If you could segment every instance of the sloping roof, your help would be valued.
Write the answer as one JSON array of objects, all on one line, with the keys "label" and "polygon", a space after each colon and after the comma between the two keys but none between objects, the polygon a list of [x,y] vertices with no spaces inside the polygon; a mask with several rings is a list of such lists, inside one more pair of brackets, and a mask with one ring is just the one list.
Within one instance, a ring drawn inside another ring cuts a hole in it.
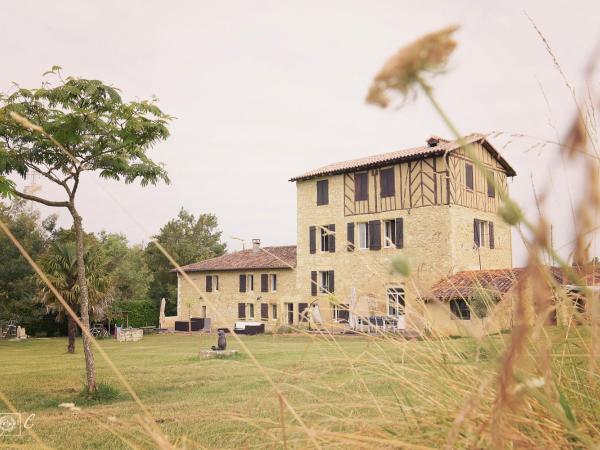
[{"label": "sloping roof", "polygon": [[[364,169],[372,168],[395,163],[431,156],[438,156],[460,148],[458,140],[451,141],[433,136],[428,141],[436,144],[417,147],[386,153],[330,164],[307,172],[301,175],[292,178],[288,181],[301,181],[321,176],[339,174]],[[471,134],[462,138],[468,143],[481,142],[492,155],[497,159],[507,172],[508,176],[515,176],[516,172],[491,144],[486,140],[486,136],[482,134]]]},{"label": "sloping roof", "polygon": [[[431,289],[425,299],[448,300],[472,297],[475,291],[483,289],[489,294],[501,296],[509,291],[521,280],[527,276],[527,268],[514,268],[512,269],[478,270],[470,271],[464,271],[438,281]],[[587,286],[597,285],[600,284],[600,267],[585,274],[582,273],[578,275]],[[570,284],[563,270],[557,267],[547,267],[549,274],[558,284],[563,285]]]},{"label": "sloping roof", "polygon": [[[181,268],[186,272],[221,271],[255,269],[288,269],[296,267],[296,246],[275,246],[273,247],[261,247],[255,250],[253,249],[238,251],[184,266]],[[176,272],[175,268],[172,272]]]},{"label": "sloping roof", "polygon": [[524,269],[518,268],[516,269],[480,270],[470,271],[464,271],[438,281],[432,288],[427,297],[428,299],[449,300],[459,298],[470,298],[477,289],[484,289],[491,294],[504,294],[512,288],[524,273]]}]

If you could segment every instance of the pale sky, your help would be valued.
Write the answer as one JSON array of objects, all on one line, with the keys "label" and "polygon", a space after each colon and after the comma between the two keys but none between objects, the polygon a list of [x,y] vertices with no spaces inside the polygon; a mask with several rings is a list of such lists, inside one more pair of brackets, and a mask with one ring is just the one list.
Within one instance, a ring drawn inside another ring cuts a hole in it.
[{"label": "pale sky", "polygon": [[[381,110],[363,103],[372,77],[393,52],[421,35],[455,23],[461,25],[448,73],[432,81],[439,100],[463,133],[502,131],[505,136],[491,140],[518,172],[509,189],[531,218],[537,214],[533,198],[532,179],[539,194],[548,188],[547,208],[554,225],[554,243],[565,254],[573,234],[569,194],[577,195],[580,168],[564,169],[556,145],[530,149],[533,144],[562,137],[575,110],[574,100],[524,12],[531,16],[546,37],[577,94],[585,93],[582,72],[600,35],[600,2],[596,1],[259,1],[22,1],[1,3],[3,36],[0,46],[4,63],[0,76],[0,90],[7,92],[13,80],[25,87],[39,87],[43,73],[53,65],[63,66],[63,74],[100,79],[121,89],[125,99],[158,97],[161,109],[177,118],[171,125],[171,137],[151,151],[154,159],[165,163],[173,184],[149,188],[88,179],[80,191],[79,204],[87,230],[123,232],[134,242],[146,241],[183,206],[195,214],[211,212],[217,215],[230,250],[242,245],[229,237],[261,238],[265,246],[296,243],[296,186],[286,180],[291,177],[328,163],[420,145],[431,135],[451,136],[424,97],[396,110]],[[525,264],[525,251],[516,234],[513,238],[514,264]],[[71,225],[63,211],[61,225]],[[46,186],[41,194],[53,194]]]}]

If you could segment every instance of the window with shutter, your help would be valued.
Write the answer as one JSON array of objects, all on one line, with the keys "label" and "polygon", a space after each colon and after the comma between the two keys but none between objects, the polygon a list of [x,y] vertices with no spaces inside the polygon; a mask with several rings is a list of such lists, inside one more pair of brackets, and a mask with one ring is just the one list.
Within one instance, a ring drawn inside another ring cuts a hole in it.
[{"label": "window with shutter", "polygon": [[361,172],[355,174],[355,201],[359,201],[368,200],[368,172]]},{"label": "window with shutter", "polygon": [[269,275],[267,274],[261,274],[261,292],[268,292],[269,290]]},{"label": "window with shutter", "polygon": [[319,226],[320,238],[320,248],[321,252],[329,252],[329,231],[327,226],[321,226],[320,228]]},{"label": "window with shutter", "polygon": [[335,291],[334,275],[334,271],[332,269],[329,273],[328,278],[329,276],[329,292],[333,294]]},{"label": "window with shutter", "polygon": [[275,320],[278,318],[277,312],[277,306],[276,304],[272,304],[271,306],[272,310],[272,314],[271,318]]},{"label": "window with shutter", "polygon": [[474,189],[474,182],[473,165],[469,163],[465,163],[465,181],[466,187],[469,191]]},{"label": "window with shutter", "polygon": [[318,286],[317,276],[317,272],[315,271],[311,271],[311,295],[313,296],[317,296]]},{"label": "window with shutter", "polygon": [[311,254],[317,253],[316,252],[316,227],[314,226],[310,226],[309,229],[309,250]]},{"label": "window with shutter", "polygon": [[368,249],[369,247],[370,242],[369,237],[369,228],[368,223],[359,223],[357,224],[358,236],[358,248],[361,249]]},{"label": "window with shutter", "polygon": [[395,247],[396,233],[396,220],[385,220],[384,223],[384,236],[383,247],[388,248]]},{"label": "window with shutter", "polygon": [[329,252],[334,253],[335,251],[335,224],[331,224],[327,227],[329,232],[328,239],[328,244]]},{"label": "window with shutter", "polygon": [[266,303],[261,303],[261,320],[268,320],[268,315],[269,305]]},{"label": "window with shutter", "polygon": [[394,171],[394,167],[384,169],[380,170],[380,195],[382,198],[394,196],[395,194]]},{"label": "window with shutter", "polygon": [[328,203],[328,180],[321,180],[317,181],[317,204],[318,206],[323,205],[327,205]]},{"label": "window with shutter", "polygon": [[271,292],[276,292],[277,290],[277,275],[275,274],[271,274],[270,277],[270,288]]},{"label": "window with shutter", "polygon": [[253,292],[254,290],[254,275],[252,274],[246,274],[246,288],[248,292]]},{"label": "window with shutter", "polygon": [[246,275],[244,274],[240,274],[239,279],[239,292],[246,292]]},{"label": "window with shutter", "polygon": [[452,314],[451,318],[461,320],[470,320],[471,312],[468,304],[465,299],[459,298],[461,299],[454,299],[450,301],[450,309]]},{"label": "window with shutter", "polygon": [[404,236],[403,229],[403,218],[397,218],[396,220],[396,224],[395,229],[396,235],[395,242],[396,248],[403,248],[403,240]]},{"label": "window with shutter", "polygon": [[369,248],[372,250],[377,250],[381,249],[381,223],[379,220],[369,221]]},{"label": "window with shutter", "polygon": [[212,292],[212,277],[211,275],[207,275],[206,278],[206,292]]},{"label": "window with shutter", "polygon": [[241,319],[245,319],[246,317],[246,304],[244,303],[238,303],[238,318]]},{"label": "window with shutter", "polygon": [[352,222],[347,224],[347,251],[351,252],[354,251],[354,241],[355,243],[354,236],[354,223]]}]

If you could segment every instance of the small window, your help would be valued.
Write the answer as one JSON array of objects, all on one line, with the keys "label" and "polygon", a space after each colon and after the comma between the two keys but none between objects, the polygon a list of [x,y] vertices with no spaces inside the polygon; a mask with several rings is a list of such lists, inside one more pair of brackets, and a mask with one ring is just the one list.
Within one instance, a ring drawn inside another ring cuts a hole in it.
[{"label": "small window", "polygon": [[271,307],[271,318],[275,320],[275,319],[279,318],[277,316],[277,306],[276,304],[272,304]]},{"label": "small window", "polygon": [[318,206],[323,205],[327,205],[328,203],[328,180],[321,180],[317,181],[317,204]]},{"label": "small window", "polygon": [[252,319],[254,319],[254,304],[252,303],[247,303],[247,309],[246,307],[247,314],[247,318]]},{"label": "small window", "polygon": [[331,294],[334,292],[333,277],[333,271],[320,271],[319,274],[319,292],[323,294]]},{"label": "small window", "polygon": [[219,288],[219,279],[218,275],[207,275],[206,278],[206,292],[218,292]]},{"label": "small window", "polygon": [[321,226],[320,228],[319,226],[320,231],[321,251],[324,252],[329,252],[330,249],[329,244],[330,239],[329,238],[329,231],[325,226]]},{"label": "small window", "polygon": [[452,319],[465,320],[470,320],[471,311],[468,304],[465,299],[455,299],[450,301],[450,308],[452,315]]},{"label": "small window", "polygon": [[387,248],[396,247],[396,220],[385,220],[384,223],[384,247]]},{"label": "small window", "polygon": [[487,194],[489,198],[495,198],[496,194],[495,192],[494,177],[494,173],[490,171],[490,179],[487,179]]},{"label": "small window", "polygon": [[337,304],[333,303],[331,305],[332,321],[339,323],[349,323],[349,304]]},{"label": "small window", "polygon": [[271,274],[269,275],[270,287],[270,291],[272,292],[276,292],[277,290],[277,275],[275,274]]},{"label": "small window", "polygon": [[246,277],[246,287],[248,292],[250,292],[254,291],[254,275],[252,274],[247,274]]},{"label": "small window", "polygon": [[368,172],[355,173],[355,201],[359,201],[368,200]]},{"label": "small window", "polygon": [[396,288],[388,288],[387,294],[388,296],[388,315],[396,317],[405,315],[405,296],[403,288],[398,287]]},{"label": "small window", "polygon": [[472,191],[474,188],[474,182],[473,165],[469,163],[466,163],[465,168],[465,179],[466,187],[467,189]]},{"label": "small window", "polygon": [[358,234],[358,245],[359,249],[368,249],[369,247],[369,230],[368,223],[359,223],[357,224]]},{"label": "small window", "polygon": [[383,198],[387,197],[391,197],[395,195],[394,174],[394,167],[384,169],[380,170],[380,196]]},{"label": "small window", "polygon": [[474,246],[478,248],[487,246],[491,249],[495,249],[494,234],[494,226],[493,222],[489,221],[474,219],[473,227],[474,239]]}]

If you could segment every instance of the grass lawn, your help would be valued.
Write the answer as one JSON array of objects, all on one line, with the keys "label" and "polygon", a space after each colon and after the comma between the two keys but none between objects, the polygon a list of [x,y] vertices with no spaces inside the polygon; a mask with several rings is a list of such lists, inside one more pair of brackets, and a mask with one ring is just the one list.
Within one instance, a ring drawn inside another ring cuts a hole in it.
[{"label": "grass lawn", "polygon": [[[215,336],[155,335],[134,343],[119,343],[106,339],[100,343],[131,384],[171,443],[188,448],[306,447],[311,445],[311,434],[325,447],[393,447],[408,443],[438,446],[443,444],[456,412],[464,405],[465,397],[475,388],[474,379],[483,380],[494,375],[495,356],[505,337],[492,337],[480,353],[470,338],[438,341],[408,341],[358,336],[339,337],[291,335],[267,335],[243,337],[245,343],[280,389],[295,412],[305,424],[306,430],[289,410],[282,410],[279,398],[247,354],[231,359],[201,361],[197,357],[198,351],[215,343]],[[155,445],[136,418],[141,411],[121,386],[100,355],[96,354],[99,380],[119,389],[118,398],[91,404],[82,397],[85,368],[80,340],[75,355],[66,354],[66,338],[0,342],[1,390],[22,414],[35,414],[33,430],[52,448],[149,448]],[[31,437],[10,438],[0,436],[0,445],[32,444]],[[82,409],[74,412],[57,406],[64,402],[73,402]],[[230,337],[229,348],[240,348]]]}]

